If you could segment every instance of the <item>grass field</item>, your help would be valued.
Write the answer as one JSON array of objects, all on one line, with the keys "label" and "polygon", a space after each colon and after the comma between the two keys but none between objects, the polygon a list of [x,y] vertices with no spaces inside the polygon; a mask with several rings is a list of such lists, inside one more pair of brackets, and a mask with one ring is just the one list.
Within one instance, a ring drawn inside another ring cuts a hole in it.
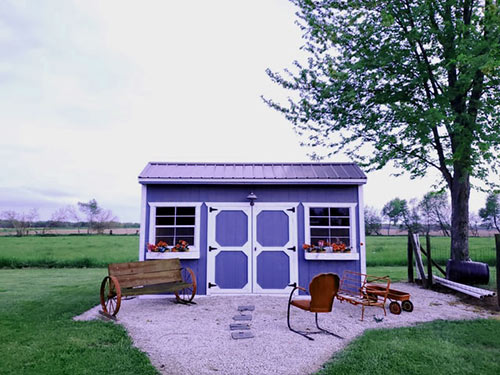
[{"label": "grass field", "polygon": [[0,374],[157,374],[146,355],[133,347],[127,333],[121,326],[100,321],[86,322],[74,322],[71,318],[96,305],[99,299],[98,293],[100,281],[107,271],[103,269],[19,269],[15,270],[3,269],[0,274]]},{"label": "grass field", "polygon": [[[367,265],[376,266],[394,266],[407,264],[407,236],[368,236],[366,239]],[[469,250],[472,260],[488,263],[490,266],[494,266],[496,260],[495,241],[494,237],[469,237]],[[431,237],[431,250],[432,258],[439,264],[445,265],[450,253],[450,237]],[[425,249],[425,237],[421,236],[420,239],[421,244]]]},{"label": "grass field", "polygon": [[52,236],[0,237],[0,267],[16,268],[27,267],[106,267],[108,263],[134,261],[138,259],[138,251],[139,237],[134,235],[126,236],[94,235],[90,236]]},{"label": "grass field", "polygon": [[[133,261],[138,259],[138,249],[139,237],[134,235],[125,236],[93,235],[91,236],[63,236],[43,237],[39,236],[17,237],[0,237],[0,267],[16,268],[27,267],[105,267],[108,263]],[[366,240],[367,258],[367,266],[403,266],[407,264],[406,252],[407,236],[368,236]],[[491,266],[495,265],[495,245],[493,237],[470,237],[470,253],[473,260],[485,262]],[[433,259],[444,265],[449,257],[449,249],[450,239],[445,237],[431,237]],[[421,237],[422,243],[425,247],[425,238]]]}]

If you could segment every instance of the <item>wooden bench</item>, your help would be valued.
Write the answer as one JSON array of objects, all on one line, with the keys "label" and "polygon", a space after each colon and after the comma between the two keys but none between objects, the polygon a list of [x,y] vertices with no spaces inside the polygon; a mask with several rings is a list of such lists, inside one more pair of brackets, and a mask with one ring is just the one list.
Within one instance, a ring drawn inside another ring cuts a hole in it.
[{"label": "wooden bench", "polygon": [[101,313],[108,317],[115,317],[119,310],[121,305],[121,298],[127,296],[132,296],[146,294],[156,294],[174,292],[178,302],[187,304],[191,303],[196,293],[196,278],[194,272],[189,268],[182,268],[178,257],[173,259],[145,261],[124,263],[114,263],[108,265],[108,275],[103,280],[101,284],[100,295],[100,300],[102,309]]},{"label": "wooden bench", "polygon": [[387,276],[382,277],[372,276],[351,271],[344,271],[336,297],[341,302],[345,301],[355,305],[362,305],[362,310],[361,321],[363,321],[365,307],[379,307],[383,309],[385,315],[386,315],[385,304],[388,297],[390,282],[390,278]]}]

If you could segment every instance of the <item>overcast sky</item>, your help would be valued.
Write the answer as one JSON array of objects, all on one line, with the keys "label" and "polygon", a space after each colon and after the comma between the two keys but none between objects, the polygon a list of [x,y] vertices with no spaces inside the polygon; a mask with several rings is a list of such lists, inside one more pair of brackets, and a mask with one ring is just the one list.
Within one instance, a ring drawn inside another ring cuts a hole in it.
[{"label": "overcast sky", "polygon": [[[254,162],[309,161],[308,150],[299,146],[300,139],[282,115],[267,107],[259,97],[285,98],[286,94],[265,75],[265,68],[281,71],[301,56],[301,33],[296,25],[293,6],[287,0],[137,1],[18,1],[1,0],[0,8],[0,210],[13,209],[23,212],[36,207],[42,219],[47,219],[56,208],[94,198],[105,208],[110,208],[121,221],[140,221],[140,187],[136,178],[148,161]],[[365,204],[380,208],[392,197],[419,198],[430,189],[437,176],[412,181],[407,177],[391,177],[392,169],[369,174],[365,194]],[[472,193],[471,208],[475,212],[484,205],[485,194]],[[348,161],[340,155],[328,161]]]}]

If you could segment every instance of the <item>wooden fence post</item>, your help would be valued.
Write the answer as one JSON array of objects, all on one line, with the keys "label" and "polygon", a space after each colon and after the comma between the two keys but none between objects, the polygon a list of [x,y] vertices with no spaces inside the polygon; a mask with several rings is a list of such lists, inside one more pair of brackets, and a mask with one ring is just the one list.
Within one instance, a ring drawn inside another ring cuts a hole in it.
[{"label": "wooden fence post", "polygon": [[432,266],[431,251],[430,235],[427,233],[426,237],[426,241],[427,261],[427,274],[428,272],[427,278],[428,276],[427,283],[427,288],[432,288],[433,282]]},{"label": "wooden fence post", "polygon": [[497,296],[497,300],[499,308],[500,308],[500,234],[495,234],[496,250],[496,276]]},{"label": "wooden fence post", "polygon": [[411,238],[412,234],[410,230],[408,233],[407,253],[408,267],[408,282],[413,283],[414,283],[413,262],[413,251],[412,240]]}]

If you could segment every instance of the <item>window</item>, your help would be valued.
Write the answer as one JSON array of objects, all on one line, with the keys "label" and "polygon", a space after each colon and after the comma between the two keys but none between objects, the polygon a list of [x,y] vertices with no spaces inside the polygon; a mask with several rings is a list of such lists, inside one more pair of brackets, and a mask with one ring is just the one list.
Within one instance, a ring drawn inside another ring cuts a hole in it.
[{"label": "window", "polygon": [[184,258],[199,258],[200,216],[201,203],[150,202],[149,238],[147,243],[157,244],[161,241],[167,242],[169,248],[176,245],[179,241],[184,240],[189,244],[189,252],[182,252],[146,253],[146,258],[151,259],[175,257]]},{"label": "window", "polygon": [[335,251],[331,248],[319,253],[311,252],[304,252],[305,259],[310,260],[355,260],[359,259],[356,236],[356,215],[357,203],[303,203],[304,209],[305,243],[318,247],[320,241],[331,244],[344,244],[348,251]]},{"label": "window", "polygon": [[350,211],[349,207],[309,207],[309,219],[310,241],[312,245],[317,246],[319,241],[323,241],[332,244],[344,243],[346,247],[351,247],[350,232]]},{"label": "window", "polygon": [[196,207],[175,206],[177,207],[156,207],[156,220],[155,224],[156,228],[155,235],[155,244],[162,240],[171,246],[176,244],[182,239],[192,246],[194,246],[196,215]]}]

